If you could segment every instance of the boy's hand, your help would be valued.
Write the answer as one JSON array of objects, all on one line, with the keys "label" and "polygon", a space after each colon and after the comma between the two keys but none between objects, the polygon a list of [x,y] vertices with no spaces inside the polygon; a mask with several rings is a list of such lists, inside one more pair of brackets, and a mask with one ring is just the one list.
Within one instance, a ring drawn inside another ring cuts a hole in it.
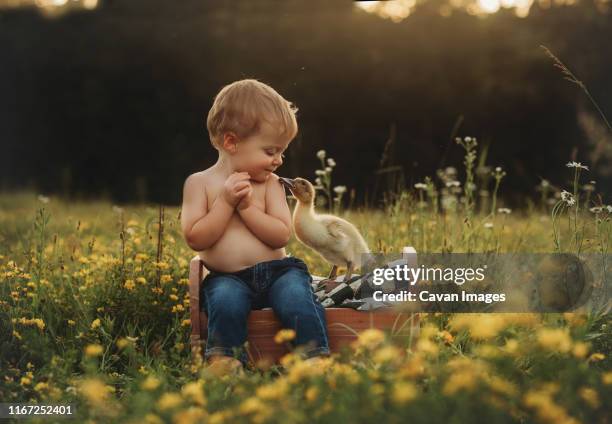
[{"label": "boy's hand", "polygon": [[237,205],[244,196],[251,193],[252,189],[250,181],[250,175],[246,172],[233,172],[227,179],[224,184],[223,196],[227,203],[234,207]]},{"label": "boy's hand", "polygon": [[247,193],[243,195],[242,199],[238,202],[237,208],[240,212],[241,211],[247,208],[251,205],[252,195],[252,187],[249,183],[249,189]]}]

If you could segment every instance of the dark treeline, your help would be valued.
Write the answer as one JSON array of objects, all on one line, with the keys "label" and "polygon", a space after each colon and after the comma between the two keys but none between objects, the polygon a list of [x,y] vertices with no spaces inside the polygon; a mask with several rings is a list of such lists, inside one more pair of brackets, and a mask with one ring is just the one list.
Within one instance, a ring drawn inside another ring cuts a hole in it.
[{"label": "dark treeline", "polygon": [[210,146],[204,120],[216,92],[226,83],[249,76],[270,84],[299,107],[300,133],[289,150],[280,175],[314,177],[317,150],[324,149],[338,162],[333,181],[356,189],[359,201],[372,196],[385,144],[393,132],[394,140],[386,166],[400,166],[409,186],[443,166],[461,166],[461,149],[450,140],[454,126],[458,127],[457,135],[469,135],[490,146],[486,164],[503,166],[508,173],[502,191],[516,196],[531,193],[542,177],[567,188],[570,172],[563,164],[574,159],[593,166],[590,175],[602,191],[612,180],[610,141],[602,120],[577,86],[567,82],[538,45],[545,44],[585,82],[603,110],[612,116],[612,13],[599,10],[592,1],[580,1],[575,5],[543,9],[534,5],[526,19],[505,10],[482,19],[457,10],[448,18],[437,14],[443,0],[424,1],[412,15],[399,24],[356,9],[350,1],[215,1],[107,0],[94,11],[70,13],[55,19],[46,18],[32,8],[0,11],[0,42],[3,60],[0,69],[0,173],[2,188],[30,187],[46,194],[60,194],[74,198],[107,196],[117,202],[150,201],[179,204],[185,177],[214,163],[217,152]]}]

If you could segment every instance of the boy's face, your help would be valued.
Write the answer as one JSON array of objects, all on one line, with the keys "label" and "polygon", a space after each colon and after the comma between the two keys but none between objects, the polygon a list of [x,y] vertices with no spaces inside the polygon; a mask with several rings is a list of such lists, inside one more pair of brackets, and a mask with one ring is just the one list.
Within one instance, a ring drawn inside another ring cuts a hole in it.
[{"label": "boy's face", "polygon": [[[234,151],[226,149],[230,154],[230,160],[236,172],[248,172],[253,180],[257,182],[265,182],[269,175],[273,172],[283,163],[283,153],[289,145],[290,141],[279,137],[276,128],[266,122],[263,122],[259,133],[245,139],[236,141]],[[227,140],[227,133],[225,137]]]}]

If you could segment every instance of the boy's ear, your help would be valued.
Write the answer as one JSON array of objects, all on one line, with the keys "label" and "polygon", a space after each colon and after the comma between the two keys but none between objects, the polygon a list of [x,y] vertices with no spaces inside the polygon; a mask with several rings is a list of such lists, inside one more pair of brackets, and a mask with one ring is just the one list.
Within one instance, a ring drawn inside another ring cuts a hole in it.
[{"label": "boy's ear", "polygon": [[222,146],[224,150],[231,154],[235,153],[237,150],[238,138],[235,133],[231,132],[226,132],[225,134],[224,132]]}]

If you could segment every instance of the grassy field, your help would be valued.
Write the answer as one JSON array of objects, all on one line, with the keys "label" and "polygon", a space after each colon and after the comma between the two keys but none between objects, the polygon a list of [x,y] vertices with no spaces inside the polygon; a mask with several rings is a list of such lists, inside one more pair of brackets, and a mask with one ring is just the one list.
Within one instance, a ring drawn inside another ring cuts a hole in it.
[{"label": "grassy field", "polygon": [[[352,348],[315,366],[304,363],[295,355],[285,356],[282,367],[260,364],[242,376],[213,376],[189,350],[188,262],[193,255],[180,234],[179,208],[166,206],[161,220],[159,206],[118,207],[106,202],[68,202],[31,193],[5,193],[0,196],[0,398],[4,402],[77,404],[78,422],[188,423],[193,422],[492,422],[609,423],[612,376],[609,359],[611,342],[610,314],[498,314],[480,315],[422,314],[422,331],[411,347],[390,342],[387,335],[376,330],[364,331]],[[595,194],[579,182],[564,196],[546,185],[522,211],[510,211],[498,204],[497,192],[504,176],[502,170],[489,170],[489,183],[481,179],[466,146],[466,180],[455,184],[452,170],[441,171],[442,185],[437,187],[428,179],[410,191],[390,197],[383,209],[339,211],[343,189],[332,190],[330,169],[318,174],[324,195],[338,198],[336,210],[359,226],[373,251],[397,252],[408,244],[423,252],[608,252],[611,228],[607,206],[594,204]],[[304,259],[314,274],[325,274],[329,269],[316,254],[291,239],[287,252]]]}]

